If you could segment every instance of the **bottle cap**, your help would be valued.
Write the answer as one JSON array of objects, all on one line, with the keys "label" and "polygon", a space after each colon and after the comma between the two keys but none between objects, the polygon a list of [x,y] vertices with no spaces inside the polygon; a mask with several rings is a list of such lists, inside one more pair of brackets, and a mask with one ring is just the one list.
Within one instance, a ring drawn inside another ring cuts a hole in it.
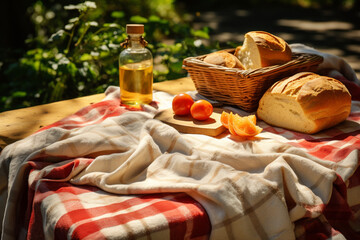
[{"label": "bottle cap", "polygon": [[144,25],[142,24],[127,24],[126,26],[126,30],[127,34],[143,34],[144,32]]}]

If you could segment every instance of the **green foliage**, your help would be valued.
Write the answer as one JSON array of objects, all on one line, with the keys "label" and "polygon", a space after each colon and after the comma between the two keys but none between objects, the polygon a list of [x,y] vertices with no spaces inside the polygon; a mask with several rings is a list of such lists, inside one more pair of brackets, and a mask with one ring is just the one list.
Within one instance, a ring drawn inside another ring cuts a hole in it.
[{"label": "green foliage", "polygon": [[[155,63],[154,72],[154,82],[174,79],[185,76],[186,72],[182,68],[182,60],[189,56],[194,56],[207,53],[220,48],[219,43],[212,43],[209,39],[210,29],[206,28],[199,30],[193,29],[190,24],[183,21],[175,9],[175,0],[97,0],[93,2],[87,1],[77,4],[68,4],[79,1],[74,0],[52,1],[35,0],[34,4],[28,9],[29,19],[34,25],[34,34],[27,39],[27,50],[0,49],[0,111],[36,105],[45,103],[103,92],[110,85],[118,85],[118,56],[121,50],[119,46],[125,39],[125,24],[130,23],[145,23],[145,38],[149,43],[148,48],[152,51]],[[284,4],[319,7],[328,6],[350,7],[355,5],[356,0],[268,0],[264,1],[252,0],[246,3],[255,5],[264,3],[275,4]],[[197,9],[205,6],[210,7],[220,7],[215,0],[187,1],[183,2],[191,2],[187,7]],[[232,0],[226,0],[222,5],[227,7],[227,3],[238,3]],[[238,43],[227,43],[225,47],[236,47]]]},{"label": "green foliage", "polygon": [[[136,15],[127,17],[127,13],[118,9],[111,11],[103,8],[99,9],[95,2],[86,1],[82,3],[68,5],[64,7],[67,14],[61,14],[62,17],[67,16],[68,20],[55,22],[61,27],[51,26],[50,19],[40,21],[42,14],[51,16],[40,2],[35,3],[33,18],[38,20],[37,34],[34,38],[28,39],[28,44],[33,47],[23,55],[20,60],[8,65],[4,71],[4,75],[8,80],[1,90],[1,111],[40,104],[103,92],[110,85],[118,85],[118,57],[121,50],[119,45],[126,38],[125,27],[127,22],[145,24],[145,38],[149,43],[148,48],[152,51],[156,65],[154,72],[154,82],[163,81],[185,76],[186,72],[182,68],[182,61],[185,57],[192,56],[209,52],[211,48],[204,45],[201,39],[209,39],[209,29],[197,30],[192,29],[189,24],[172,21],[151,14],[147,16]],[[53,34],[44,34],[56,29]],[[157,0],[158,3],[165,0]],[[168,0],[164,2],[173,2]]]}]

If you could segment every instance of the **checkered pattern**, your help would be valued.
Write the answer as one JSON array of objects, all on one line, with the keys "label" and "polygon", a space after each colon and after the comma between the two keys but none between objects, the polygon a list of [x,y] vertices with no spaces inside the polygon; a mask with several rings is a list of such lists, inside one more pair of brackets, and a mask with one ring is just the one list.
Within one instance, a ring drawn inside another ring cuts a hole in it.
[{"label": "checkered pattern", "polygon": [[360,126],[360,102],[353,101],[352,112],[348,120],[332,129],[311,136],[269,126],[263,122],[258,122],[265,131],[251,141],[235,138],[226,133],[216,138],[199,135],[180,134],[170,127],[150,118],[156,109],[166,108],[171,96],[156,93],[156,108],[130,109],[119,105],[117,88],[110,88],[104,101],[87,107],[72,115],[43,129],[37,133],[4,149],[0,157],[1,169],[1,210],[5,212],[2,233],[3,239],[25,238],[32,239],[135,239],[139,238],[164,239],[284,239],[359,239],[360,213],[360,180],[359,162]]},{"label": "checkered pattern", "polygon": [[161,239],[168,236],[172,239],[207,239],[210,226],[206,213],[200,204],[184,193],[173,193],[136,195],[128,196],[111,194],[90,186],[75,187],[67,182],[57,182],[42,180],[35,189],[35,196],[29,223],[28,239],[110,239],[115,237],[119,239],[149,238],[154,239]]}]

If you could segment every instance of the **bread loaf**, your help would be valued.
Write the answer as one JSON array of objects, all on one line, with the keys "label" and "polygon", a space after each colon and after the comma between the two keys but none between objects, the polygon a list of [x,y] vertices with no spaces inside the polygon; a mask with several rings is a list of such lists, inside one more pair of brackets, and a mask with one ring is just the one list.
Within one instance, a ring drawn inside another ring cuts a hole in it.
[{"label": "bread loaf", "polygon": [[231,68],[237,68],[244,69],[244,67],[241,63],[239,59],[232,54],[228,52],[224,51],[216,51],[218,52],[214,52],[208,55],[204,58],[204,62],[217,65],[226,67]]},{"label": "bread loaf", "polygon": [[259,103],[257,114],[258,117],[268,123],[268,124],[288,129],[311,134],[315,133],[327,128],[334,126],[343,121],[349,116],[351,109],[351,95],[345,86],[339,81],[335,79],[308,72],[302,72],[281,80],[277,82],[265,92]]},{"label": "bread loaf", "polygon": [[273,35],[267,32],[261,31],[252,31],[245,34],[245,38],[242,46],[237,47],[234,54],[241,62],[244,65],[245,69],[255,69],[274,65],[279,64],[284,64],[292,59],[292,53],[290,48],[286,42],[281,38]]}]

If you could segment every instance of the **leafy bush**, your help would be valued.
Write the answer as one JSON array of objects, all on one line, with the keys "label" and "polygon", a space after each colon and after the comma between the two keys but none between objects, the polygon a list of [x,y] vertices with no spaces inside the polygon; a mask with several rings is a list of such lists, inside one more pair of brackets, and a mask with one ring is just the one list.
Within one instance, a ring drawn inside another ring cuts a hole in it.
[{"label": "leafy bush", "polygon": [[[24,54],[19,61],[13,63],[6,67],[4,75],[8,80],[1,89],[1,111],[40,104],[103,92],[110,85],[118,85],[118,57],[121,50],[120,45],[126,37],[125,28],[126,22],[145,23],[145,38],[149,43],[148,48],[152,51],[156,64],[154,75],[154,82],[169,80],[184,76],[185,72],[182,68],[182,60],[186,57],[210,52],[213,47],[205,46],[201,39],[209,39],[209,29],[195,30],[187,23],[175,22],[152,14],[147,17],[136,15],[127,18],[124,11],[111,11],[108,15],[103,8],[99,10],[94,2],[86,1],[80,4],[64,6],[64,9],[69,13],[62,16],[71,16],[61,29],[48,36],[39,28],[35,37],[28,40],[29,45],[33,47]],[[41,10],[41,4],[34,13],[33,18],[49,12]],[[49,28],[46,30],[51,30],[56,27]],[[50,23],[51,18],[46,21]]]}]

